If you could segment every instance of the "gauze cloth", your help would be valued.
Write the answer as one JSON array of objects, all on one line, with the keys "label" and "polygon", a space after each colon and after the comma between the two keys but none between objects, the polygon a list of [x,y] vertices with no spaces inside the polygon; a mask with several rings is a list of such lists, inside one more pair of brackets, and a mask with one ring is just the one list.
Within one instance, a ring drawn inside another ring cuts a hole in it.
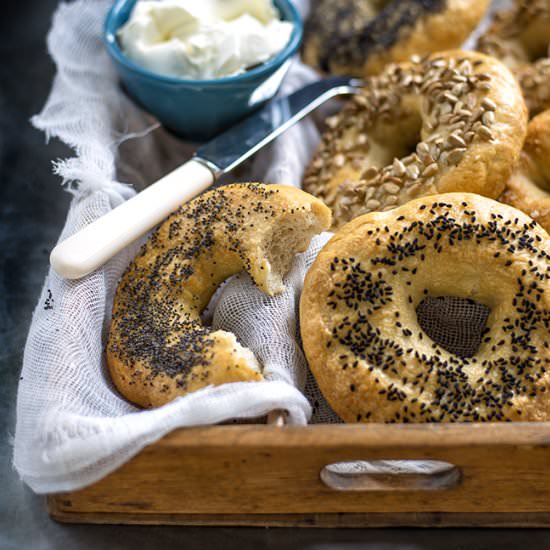
[{"label": "gauze cloth", "polygon": [[[206,313],[214,328],[234,332],[241,343],[251,349],[264,367],[265,382],[230,384],[202,389],[154,410],[140,410],[121,397],[113,386],[106,367],[104,353],[114,292],[119,278],[141,244],[130,246],[100,269],[78,281],[63,280],[50,269],[34,314],[26,344],[17,400],[17,416],[14,449],[14,465],[23,480],[37,493],[68,491],[84,487],[107,475],[148,445],[178,427],[257,419],[276,409],[286,410],[288,424],[340,422],[321,395],[307,367],[299,340],[298,301],[306,271],[331,234],[316,236],[307,251],[297,256],[285,282],[286,292],[270,299],[259,291],[245,273],[227,281],[215,296]],[[190,158],[194,147],[171,136],[123,94],[102,42],[102,25],[112,2],[104,0],[78,0],[58,7],[46,42],[58,70],[45,108],[31,122],[49,137],[57,137],[75,150],[75,157],[55,163],[54,168],[74,196],[60,241],[66,238]],[[258,181],[299,185],[304,169],[320,140],[319,133],[311,117],[295,126],[222,181]],[[288,94],[318,77],[296,58],[279,93]],[[303,16],[308,12],[308,0],[295,0]]]}]

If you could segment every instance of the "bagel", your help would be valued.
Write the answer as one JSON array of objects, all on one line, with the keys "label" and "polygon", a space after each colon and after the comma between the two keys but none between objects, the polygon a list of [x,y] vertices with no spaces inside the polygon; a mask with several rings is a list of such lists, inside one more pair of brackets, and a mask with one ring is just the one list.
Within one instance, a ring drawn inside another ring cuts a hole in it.
[{"label": "bagel", "polygon": [[520,83],[530,115],[533,116],[550,107],[550,0],[516,0],[511,10],[496,13],[493,23],[486,32],[479,38],[477,49],[502,61],[510,68]]},{"label": "bagel", "polygon": [[124,273],[117,287],[107,348],[107,362],[112,379],[119,392],[130,401],[143,407],[155,407],[206,386],[230,382],[262,380],[261,369],[252,352],[239,344],[233,334],[203,326],[200,315],[221,282],[235,273],[246,270],[261,290],[271,296],[284,290],[282,279],[290,267],[295,253],[306,250],[312,236],[330,226],[330,211],[317,199],[296,188],[280,185],[236,184],[215,189],[180,207],[153,234]]},{"label": "bagel", "polygon": [[519,86],[507,68],[496,60],[478,53],[457,50],[433,55],[427,59],[389,66],[381,75],[368,80],[364,88],[349,101],[339,114],[329,118],[320,146],[304,176],[304,189],[321,198],[333,211],[335,228],[357,216],[372,211],[387,210],[420,196],[450,192],[471,192],[494,198],[501,194],[519,156],[526,133],[527,115]]},{"label": "bagel", "polygon": [[389,2],[377,0],[318,0],[312,3],[311,12],[305,24],[303,54],[304,61],[324,73],[329,73],[362,76],[379,73],[388,63],[408,60],[414,54],[426,55],[434,52],[459,47],[475,28],[487,9],[490,0],[394,0]]},{"label": "bagel", "polygon": [[545,228],[550,233],[550,109],[534,117],[529,123],[527,135],[520,161],[516,170],[506,184],[506,189],[499,200],[523,211]]},{"label": "bagel", "polygon": [[[469,193],[455,193],[419,198],[391,211],[360,216],[341,229],[323,248],[307,274],[300,302],[301,333],[306,358],[323,394],[338,415],[347,422],[428,422],[539,420],[550,420],[550,237],[538,224],[516,209],[493,200]],[[454,326],[447,318],[444,335],[436,342],[430,337],[427,319],[420,325],[421,311],[449,298],[466,309],[480,306],[484,314],[475,313],[475,331],[456,314]]]}]

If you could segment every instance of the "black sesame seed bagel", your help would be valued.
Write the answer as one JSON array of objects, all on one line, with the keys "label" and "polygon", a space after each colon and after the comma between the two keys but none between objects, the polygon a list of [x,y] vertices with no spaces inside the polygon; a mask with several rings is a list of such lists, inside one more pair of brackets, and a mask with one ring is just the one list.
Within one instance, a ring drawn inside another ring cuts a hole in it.
[{"label": "black sesame seed bagel", "polygon": [[499,200],[520,209],[540,224],[546,231],[550,232],[550,109],[533,118],[528,125],[528,131],[519,165],[507,182],[505,191]]},{"label": "black sesame seed bagel", "polygon": [[511,10],[496,13],[494,22],[486,32],[479,38],[477,49],[500,60],[510,68],[520,83],[530,115],[533,116],[550,107],[550,0],[516,0]]},{"label": "black sesame seed bagel", "polygon": [[327,121],[328,128],[304,178],[304,189],[322,199],[333,211],[334,226],[338,227],[357,216],[368,212],[388,210],[417,197],[448,192],[471,192],[494,198],[501,194],[519,156],[526,133],[527,113],[519,86],[507,68],[495,59],[475,52],[456,50],[437,54],[423,60],[389,66],[381,75],[368,79],[364,88],[348,102],[342,111]]},{"label": "black sesame seed bagel", "polygon": [[330,73],[360,76],[379,73],[388,63],[408,60],[414,54],[424,55],[461,46],[485,13],[490,0],[395,0],[387,2],[376,0],[316,0],[312,5],[311,12],[306,22],[303,52],[304,61],[325,73]]},{"label": "black sesame seed bagel", "polygon": [[117,288],[107,348],[107,361],[113,381],[120,392],[130,401],[144,407],[161,406],[177,397],[209,385],[262,379],[261,369],[252,352],[239,344],[233,334],[203,326],[199,316],[221,282],[235,273],[247,271],[261,290],[272,296],[284,289],[282,278],[289,268],[295,254],[306,249],[312,236],[330,226],[330,211],[318,200],[297,188],[281,185],[238,184],[218,188],[182,206],[157,229],[125,272]]},{"label": "black sesame seed bagel", "polygon": [[[354,220],[340,230],[321,251],[306,277],[300,305],[301,332],[307,360],[323,394],[338,415],[347,422],[444,422],[467,421],[550,420],[550,236],[535,222],[513,207],[473,194],[452,193],[418,199],[389,212],[367,214]],[[416,311],[427,301],[451,296],[489,309],[485,330],[480,326],[477,349],[457,356],[434,342],[420,326]]]}]

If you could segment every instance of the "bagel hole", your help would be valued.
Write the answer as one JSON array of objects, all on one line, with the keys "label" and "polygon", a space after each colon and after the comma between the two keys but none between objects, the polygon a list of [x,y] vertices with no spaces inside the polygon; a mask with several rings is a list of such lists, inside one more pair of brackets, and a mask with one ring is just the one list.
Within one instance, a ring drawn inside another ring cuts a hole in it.
[{"label": "bagel hole", "polygon": [[388,121],[381,118],[369,133],[370,143],[368,158],[370,165],[380,168],[392,164],[395,158],[401,159],[415,153],[417,145],[421,141],[422,121],[418,98],[405,96],[402,100],[394,119]]},{"label": "bagel hole", "polygon": [[457,297],[447,296],[432,297],[428,296],[421,301],[416,310],[418,323],[427,336],[440,347],[459,357],[466,358],[474,356],[478,350],[485,332],[487,320],[490,314],[490,307],[470,299]]},{"label": "bagel hole", "polygon": [[535,63],[540,60],[549,57],[549,44],[547,28],[548,26],[548,18],[543,17],[532,22],[520,35],[520,42],[524,49],[528,63]]}]

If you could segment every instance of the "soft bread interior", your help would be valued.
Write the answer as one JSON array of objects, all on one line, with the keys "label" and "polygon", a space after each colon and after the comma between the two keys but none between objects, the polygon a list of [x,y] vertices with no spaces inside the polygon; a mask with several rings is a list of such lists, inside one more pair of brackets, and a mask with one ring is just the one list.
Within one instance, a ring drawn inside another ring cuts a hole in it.
[{"label": "soft bread interior", "polygon": [[[241,345],[234,334],[223,330],[218,330],[212,335],[217,338],[218,342],[223,342],[231,356],[232,360],[235,364],[241,364],[245,365],[258,373],[262,373],[262,368],[251,350]],[[225,369],[225,364],[221,366]]]},{"label": "soft bread interior", "polygon": [[325,228],[320,218],[311,211],[300,216],[291,215],[280,218],[276,226],[264,241],[263,254],[266,261],[266,292],[271,295],[284,291],[283,277],[290,271],[295,254],[306,251],[313,236],[323,231]]}]

